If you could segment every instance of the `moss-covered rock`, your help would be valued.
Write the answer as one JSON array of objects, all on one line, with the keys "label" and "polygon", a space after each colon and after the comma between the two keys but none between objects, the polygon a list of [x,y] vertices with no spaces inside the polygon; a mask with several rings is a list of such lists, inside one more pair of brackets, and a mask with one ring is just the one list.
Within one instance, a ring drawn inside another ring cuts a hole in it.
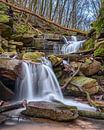
[{"label": "moss-covered rock", "polygon": [[19,24],[19,26],[16,26],[16,33],[19,34],[23,34],[28,32],[28,26],[25,24]]},{"label": "moss-covered rock", "polygon": [[104,56],[104,48],[99,48],[94,51],[94,56]]},{"label": "moss-covered rock", "polygon": [[[99,86],[96,80],[91,78],[89,78],[82,76],[78,76],[74,77],[70,84],[68,88],[69,90],[72,89],[72,91],[76,91],[76,92],[81,90],[79,89],[83,90],[83,92],[87,91],[88,93],[93,94],[97,93],[99,89]],[[73,87],[74,85],[75,87]],[[74,88],[76,87],[76,89]]]},{"label": "moss-covered rock", "polygon": [[60,103],[50,102],[52,103],[46,102],[32,102],[28,103],[26,110],[21,113],[31,117],[36,118],[36,117],[39,118],[44,118],[53,120],[58,121],[70,121],[76,119],[78,116],[78,111],[76,107],[72,106],[67,106],[62,103],[58,102]]},{"label": "moss-covered rock", "polygon": [[40,58],[44,56],[45,56],[45,54],[41,52],[28,52],[23,55],[23,60],[29,60],[35,62],[41,62],[41,59]]},{"label": "moss-covered rock", "polygon": [[0,53],[4,53],[4,51],[2,47],[0,47]]},{"label": "moss-covered rock", "polygon": [[4,4],[0,3],[0,11],[6,11],[7,10],[7,6]]},{"label": "moss-covered rock", "polygon": [[8,23],[9,21],[9,16],[4,14],[0,14],[0,23]]},{"label": "moss-covered rock", "polygon": [[56,66],[62,63],[63,59],[58,57],[54,55],[49,55],[48,57],[50,61],[51,61],[54,66]]}]

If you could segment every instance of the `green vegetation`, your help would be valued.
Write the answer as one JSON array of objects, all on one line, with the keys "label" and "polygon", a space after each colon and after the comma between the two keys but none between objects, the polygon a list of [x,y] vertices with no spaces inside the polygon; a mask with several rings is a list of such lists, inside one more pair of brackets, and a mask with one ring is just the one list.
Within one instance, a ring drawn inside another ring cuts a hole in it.
[{"label": "green vegetation", "polygon": [[104,56],[104,48],[99,48],[94,51],[94,56]]},{"label": "green vegetation", "polygon": [[28,32],[28,30],[29,30],[27,25],[25,24],[20,24],[16,26],[16,30],[17,34],[24,34]]},{"label": "green vegetation", "polygon": [[94,42],[95,42],[93,38],[89,38],[91,39],[87,40],[83,47],[85,50],[90,50],[88,49],[94,48]]},{"label": "green vegetation", "polygon": [[7,6],[4,4],[0,3],[0,11],[3,10],[1,11],[6,11],[7,10]]},{"label": "green vegetation", "polygon": [[9,16],[8,16],[4,14],[0,14],[0,23],[8,23],[9,21]]}]

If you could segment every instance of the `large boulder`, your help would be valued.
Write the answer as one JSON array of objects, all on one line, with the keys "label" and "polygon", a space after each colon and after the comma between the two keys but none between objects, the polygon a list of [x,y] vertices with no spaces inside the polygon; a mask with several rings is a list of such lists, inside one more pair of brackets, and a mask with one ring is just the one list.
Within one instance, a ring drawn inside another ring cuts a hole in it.
[{"label": "large boulder", "polygon": [[84,92],[86,91],[91,94],[94,94],[98,92],[99,88],[98,82],[94,79],[82,76],[77,76],[72,79],[71,83],[70,83],[71,85],[69,86],[69,89],[71,88],[70,86],[71,86],[72,85],[72,88],[73,88],[74,85],[77,89],[77,90],[81,90],[80,89]]},{"label": "large boulder", "polygon": [[31,102],[27,105],[27,109],[24,111],[22,113],[28,116],[36,118],[44,118],[51,119],[57,121],[68,121],[76,119],[78,116],[78,111],[76,107],[68,106],[62,105],[64,104],[57,103],[41,102]]},{"label": "large boulder", "polygon": [[81,68],[82,69],[80,69],[82,73],[86,76],[90,76],[95,74],[99,71],[101,67],[101,63],[95,60],[91,61],[90,59],[86,59],[86,60],[83,64],[82,62]]},{"label": "large boulder", "polygon": [[2,76],[12,80],[15,80],[17,78],[18,74],[19,65],[20,61],[18,60],[13,60],[4,58],[0,58],[0,76]]}]

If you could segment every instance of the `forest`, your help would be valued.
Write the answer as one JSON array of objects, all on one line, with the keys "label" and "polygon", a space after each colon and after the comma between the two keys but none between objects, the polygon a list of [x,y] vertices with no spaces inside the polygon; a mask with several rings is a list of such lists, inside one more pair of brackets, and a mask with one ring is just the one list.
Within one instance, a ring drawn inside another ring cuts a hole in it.
[{"label": "forest", "polygon": [[41,130],[41,126],[45,130],[65,130],[103,130],[104,128],[104,57],[104,0],[0,0],[0,130],[15,130],[19,129],[24,130],[32,130],[36,129]]}]

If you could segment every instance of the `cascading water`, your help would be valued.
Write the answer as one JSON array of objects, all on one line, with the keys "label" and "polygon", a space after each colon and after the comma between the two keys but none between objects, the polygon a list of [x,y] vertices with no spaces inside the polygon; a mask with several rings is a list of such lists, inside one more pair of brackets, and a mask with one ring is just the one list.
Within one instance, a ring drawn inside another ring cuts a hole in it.
[{"label": "cascading water", "polygon": [[61,50],[63,54],[68,54],[78,52],[79,50],[82,46],[85,41],[86,40],[81,41],[77,41],[77,37],[73,36],[71,36],[71,41],[69,41],[66,39],[67,38],[63,36],[63,39],[65,44],[63,45]]},{"label": "cascading water", "polygon": [[[74,106],[78,107],[78,109],[83,110],[90,110],[94,111],[97,110],[93,107],[90,107],[89,105],[77,102],[76,101],[63,98],[63,95],[60,87],[56,77],[50,66],[49,62],[47,65],[43,63],[31,63],[23,62],[22,65],[22,71],[21,76],[19,76],[17,80],[17,84],[18,100],[22,100],[25,99],[31,101],[29,100],[38,101],[55,101],[57,100],[63,102],[63,104]],[[47,60],[45,60],[45,63],[47,63]]]},{"label": "cascading water", "polygon": [[18,77],[17,81],[18,95],[19,100],[25,99],[30,100],[45,100],[50,101],[52,97],[53,98],[54,98],[58,100],[63,99],[63,96],[58,82],[57,79],[54,74],[52,70],[49,66],[42,64],[36,64],[23,62],[22,65],[22,80],[21,77]]}]

